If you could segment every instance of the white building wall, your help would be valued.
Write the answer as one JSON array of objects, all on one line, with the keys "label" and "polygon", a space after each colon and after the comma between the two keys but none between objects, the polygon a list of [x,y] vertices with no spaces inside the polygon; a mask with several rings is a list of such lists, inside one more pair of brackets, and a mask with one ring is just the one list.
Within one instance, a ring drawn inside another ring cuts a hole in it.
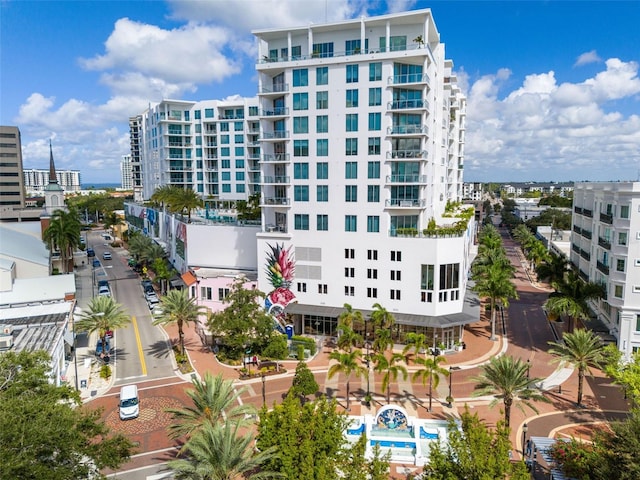
[{"label": "white building wall", "polygon": [[[49,184],[49,175],[50,173],[48,169],[29,169],[23,171],[26,192],[31,195],[44,195],[44,188]],[[79,192],[81,189],[80,171],[72,170],[56,170],[56,175],[59,185],[64,189],[65,193]]]},{"label": "white building wall", "polygon": [[133,180],[131,159],[131,155],[123,155],[120,165],[121,177],[121,188],[125,190],[133,190]]}]

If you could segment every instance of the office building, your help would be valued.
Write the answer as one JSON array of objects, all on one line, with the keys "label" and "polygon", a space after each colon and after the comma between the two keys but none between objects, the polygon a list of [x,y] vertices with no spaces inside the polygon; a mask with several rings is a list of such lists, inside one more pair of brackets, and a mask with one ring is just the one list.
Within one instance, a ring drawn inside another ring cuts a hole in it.
[{"label": "office building", "polygon": [[573,227],[570,258],[583,280],[604,285],[606,289],[606,297],[592,303],[596,315],[606,326],[616,339],[619,350],[629,359],[632,353],[640,351],[640,182],[581,182],[575,184],[572,221]]},{"label": "office building", "polygon": [[130,155],[132,178],[132,185],[134,193],[134,201],[139,202],[143,202],[142,189],[142,170],[140,158],[140,126],[141,116],[129,117],[130,143]]},{"label": "office building", "polygon": [[[466,103],[429,9],[295,28],[253,31],[258,43],[258,89],[261,154],[262,232],[257,235],[259,289],[271,293],[267,303],[306,333],[335,334],[336,320],[347,304],[369,316],[377,303],[395,316],[394,339],[402,340],[405,333],[418,330],[449,349],[460,339],[463,325],[477,320],[480,312],[467,288],[476,222],[458,207],[463,195],[464,132]],[[295,274],[288,270],[289,278],[274,278],[268,270],[284,268],[295,260]]]},{"label": "office building", "polygon": [[12,126],[0,126],[0,208],[21,209],[25,207],[25,197],[23,176],[22,174],[23,170],[21,146],[21,138],[19,128]]},{"label": "office building", "polygon": [[124,190],[133,190],[133,172],[132,168],[131,155],[123,155],[120,165],[121,177],[121,188]]},{"label": "office building", "polygon": [[170,100],[165,100],[153,106],[137,117],[130,119],[134,189],[137,181],[135,154],[132,147],[135,141],[139,159],[142,197],[148,200],[158,187],[168,185],[190,188],[205,198],[209,197],[221,201],[246,200],[250,194],[259,191],[259,171],[260,145],[258,140],[259,128],[257,99],[240,98],[236,100],[208,100],[199,102]]},{"label": "office building", "polygon": [[[50,176],[50,171],[47,169],[28,169],[24,171],[24,180],[26,191],[31,195],[44,195],[45,187],[49,184]],[[58,183],[62,188],[66,194],[78,192],[81,190],[81,175],[79,170],[56,170],[55,172]]]}]

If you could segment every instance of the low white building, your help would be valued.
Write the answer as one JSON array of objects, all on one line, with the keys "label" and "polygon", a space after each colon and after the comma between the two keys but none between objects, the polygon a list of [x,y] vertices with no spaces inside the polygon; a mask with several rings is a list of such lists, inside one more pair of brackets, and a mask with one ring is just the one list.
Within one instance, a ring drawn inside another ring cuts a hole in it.
[{"label": "low white building", "polygon": [[632,353],[640,351],[640,182],[586,182],[575,184],[574,197],[574,210],[572,218],[571,261],[579,270],[579,274],[584,280],[604,285],[607,293],[606,298],[599,300],[594,306],[598,318],[604,322],[617,340],[618,349],[628,358]]}]

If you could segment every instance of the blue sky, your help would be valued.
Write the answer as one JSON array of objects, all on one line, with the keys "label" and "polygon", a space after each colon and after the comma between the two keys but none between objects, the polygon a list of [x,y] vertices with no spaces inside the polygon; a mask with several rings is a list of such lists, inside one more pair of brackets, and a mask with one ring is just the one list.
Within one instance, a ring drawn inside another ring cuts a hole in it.
[{"label": "blue sky", "polygon": [[294,0],[42,1],[0,0],[0,125],[17,125],[22,132],[24,168],[45,168],[48,164],[48,141],[52,138],[57,168],[80,169],[84,183],[119,182],[119,159],[129,152],[128,117],[143,112],[147,105],[165,98],[197,100],[226,98],[233,95],[254,96],[257,86],[254,66],[257,53],[251,30],[301,25],[431,7],[438,30],[468,98],[465,181],[530,181],[640,180],[640,2],[550,1],[545,2],[433,1]]}]

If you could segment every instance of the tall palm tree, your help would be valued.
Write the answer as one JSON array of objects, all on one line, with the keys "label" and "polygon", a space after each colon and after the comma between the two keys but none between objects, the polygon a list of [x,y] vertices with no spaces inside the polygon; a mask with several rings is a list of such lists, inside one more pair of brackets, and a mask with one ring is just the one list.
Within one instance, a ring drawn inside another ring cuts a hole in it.
[{"label": "tall palm tree", "polygon": [[546,280],[550,283],[561,283],[564,279],[566,274],[567,274],[569,262],[565,257],[553,254],[550,254],[550,256],[541,262],[536,268],[536,273],[539,279]]},{"label": "tall palm tree", "polygon": [[603,347],[600,338],[590,330],[582,329],[577,329],[572,333],[564,333],[561,341],[548,343],[553,347],[548,351],[557,357],[553,362],[564,362],[572,365],[578,369],[578,384],[577,403],[579,407],[582,403],[584,376],[592,374],[590,367],[594,366],[598,367],[603,358]]},{"label": "tall palm tree", "polygon": [[182,189],[178,188],[175,192],[175,196],[173,199],[173,207],[180,212],[183,217],[186,212],[187,214],[189,224],[191,221],[191,214],[193,210],[204,205],[202,198],[193,190],[189,188]]},{"label": "tall palm tree", "polygon": [[114,211],[110,211],[112,212],[107,212],[104,216],[104,228],[113,230],[114,236],[116,233],[117,227],[125,225],[126,223],[122,217]]},{"label": "tall palm tree", "polygon": [[246,388],[236,390],[232,381],[224,379],[221,374],[213,376],[210,372],[206,372],[202,381],[197,378],[192,379],[193,388],[186,391],[194,405],[181,408],[166,409],[173,415],[173,423],[168,426],[169,438],[177,438],[184,435],[190,437],[196,434],[207,424],[213,425],[222,422],[230,422],[243,423],[247,415],[255,414],[256,410],[253,405],[239,403],[240,396],[245,392]]},{"label": "tall palm tree", "polygon": [[566,276],[564,281],[553,283],[552,286],[556,291],[552,293],[543,305],[547,312],[560,316],[566,315],[569,319],[568,331],[572,333],[577,319],[588,319],[590,314],[589,301],[604,297],[606,292],[605,288],[601,285],[589,282],[584,282],[575,272],[570,271]]},{"label": "tall palm tree", "polygon": [[350,408],[350,379],[354,374],[359,378],[363,377],[368,374],[368,369],[361,364],[362,351],[357,349],[351,351],[341,352],[336,350],[331,352],[329,356],[329,360],[334,360],[336,363],[331,364],[328,370],[328,378],[331,379],[337,374],[343,374],[346,378],[346,406],[347,412]]},{"label": "tall palm tree", "polygon": [[338,348],[344,351],[351,351],[355,347],[361,344],[363,340],[362,336],[354,331],[353,329],[343,324],[339,324],[338,328],[341,332],[338,338],[337,343]]},{"label": "tall palm tree", "polygon": [[161,303],[163,312],[153,321],[153,325],[166,325],[176,323],[178,328],[180,352],[183,356],[185,352],[184,345],[184,333],[183,328],[185,324],[196,322],[199,316],[203,311],[203,307],[196,305],[196,298],[189,298],[187,289],[180,290],[170,290],[166,295],[161,298]]},{"label": "tall palm tree", "polygon": [[80,244],[80,237],[81,225],[76,211],[72,209],[68,212],[63,210],[57,210],[53,213],[48,227],[43,233],[43,239],[48,243],[49,249],[53,252],[56,248],[59,250],[63,273],[68,273],[70,260],[73,258],[73,252]]},{"label": "tall palm tree", "polygon": [[386,392],[387,405],[390,403],[390,392],[391,380],[396,381],[400,373],[404,381],[408,376],[407,368],[403,365],[399,363],[404,361],[404,356],[398,353],[392,353],[386,356],[384,352],[373,355],[374,367],[374,371],[383,374],[382,381],[382,390]]},{"label": "tall palm tree", "polygon": [[496,405],[501,399],[504,405],[504,419],[508,428],[510,424],[511,408],[514,405],[524,412],[523,404],[538,414],[538,411],[532,402],[540,401],[545,402],[550,402],[534,385],[542,380],[540,378],[528,378],[528,366],[526,362],[508,355],[503,355],[498,357],[494,357],[486,364],[481,367],[482,374],[473,378],[477,383],[472,394],[475,397],[489,395],[494,397],[490,405]]},{"label": "tall palm tree", "polygon": [[479,247],[479,254],[483,249],[493,250],[502,247],[502,238],[500,234],[496,228],[492,224],[488,224],[483,227],[479,233],[478,237]]},{"label": "tall palm tree", "polygon": [[163,211],[170,210],[170,207],[175,197],[176,187],[169,185],[164,185],[157,188],[152,194],[150,199],[152,203],[161,207]]},{"label": "tall palm tree", "polygon": [[387,310],[379,303],[375,303],[373,306],[373,311],[371,314],[371,318],[374,323],[374,328],[379,329],[384,329],[391,330],[391,329],[395,323],[395,318],[392,313]]},{"label": "tall palm tree", "polygon": [[394,343],[392,338],[392,334],[390,329],[378,328],[375,332],[375,338],[372,344],[372,349],[375,354],[381,354],[387,350],[392,349]]},{"label": "tall palm tree", "polygon": [[445,357],[438,355],[430,356],[426,355],[423,357],[416,357],[414,363],[423,367],[413,373],[412,380],[415,381],[420,378],[424,387],[428,378],[429,384],[429,412],[433,411],[432,410],[433,387],[437,389],[440,381],[440,375],[448,376],[450,372],[439,364],[446,361]]},{"label": "tall palm tree", "polygon": [[284,478],[282,474],[263,470],[261,466],[267,463],[276,453],[274,447],[257,453],[252,446],[253,436],[251,432],[240,435],[240,425],[234,422],[216,424],[206,423],[200,432],[189,439],[185,445],[186,458],[168,462],[167,466],[176,473],[177,478],[197,480],[258,480],[272,478]]},{"label": "tall palm tree", "polygon": [[131,322],[130,316],[124,312],[121,305],[115,302],[114,298],[107,296],[99,296],[91,299],[88,305],[88,309],[79,315],[79,319],[75,325],[75,330],[79,332],[87,332],[90,334],[94,332],[98,332],[102,345],[106,345],[106,338],[107,332],[112,331],[125,326]]},{"label": "tall palm tree", "polygon": [[496,307],[500,304],[504,307],[508,307],[509,303],[509,299],[518,299],[518,294],[515,285],[512,280],[514,275],[513,268],[509,268],[500,263],[494,263],[486,266],[480,271],[474,272],[472,277],[475,283],[472,288],[481,297],[489,299],[491,312],[491,339],[495,340]]},{"label": "tall palm tree", "polygon": [[364,319],[362,312],[358,310],[354,310],[350,304],[346,303],[344,305],[344,312],[342,312],[338,318],[338,323],[351,329],[357,332],[361,332],[365,324]]}]

